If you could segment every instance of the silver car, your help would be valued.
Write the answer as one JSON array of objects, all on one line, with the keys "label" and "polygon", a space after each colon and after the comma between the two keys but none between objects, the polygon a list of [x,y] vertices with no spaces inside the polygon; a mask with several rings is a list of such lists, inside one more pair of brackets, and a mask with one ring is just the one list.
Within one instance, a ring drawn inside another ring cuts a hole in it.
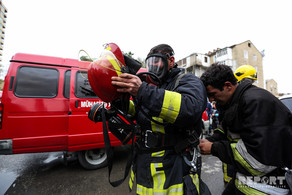
[{"label": "silver car", "polygon": [[288,107],[288,108],[292,113],[292,95],[286,95],[284,96],[283,96],[279,98],[283,103],[284,104]]}]

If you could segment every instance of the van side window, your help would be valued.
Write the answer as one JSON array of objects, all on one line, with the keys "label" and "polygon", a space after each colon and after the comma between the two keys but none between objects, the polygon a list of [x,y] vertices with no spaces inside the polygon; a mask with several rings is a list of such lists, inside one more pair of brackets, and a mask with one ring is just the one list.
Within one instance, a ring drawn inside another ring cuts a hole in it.
[{"label": "van side window", "polygon": [[76,73],[75,90],[75,96],[79,98],[98,98],[94,92],[93,91],[90,85],[88,80],[87,73],[86,71],[77,71]]},{"label": "van side window", "polygon": [[14,90],[14,94],[19,97],[53,98],[57,96],[59,79],[59,72],[57,69],[47,68],[33,67],[27,66],[23,66],[18,69],[16,77],[16,81]]},{"label": "van side window", "polygon": [[63,90],[64,88],[63,94],[65,98],[69,98],[70,96],[70,82],[71,74],[71,70],[67,70],[65,73],[64,78],[64,83]]}]

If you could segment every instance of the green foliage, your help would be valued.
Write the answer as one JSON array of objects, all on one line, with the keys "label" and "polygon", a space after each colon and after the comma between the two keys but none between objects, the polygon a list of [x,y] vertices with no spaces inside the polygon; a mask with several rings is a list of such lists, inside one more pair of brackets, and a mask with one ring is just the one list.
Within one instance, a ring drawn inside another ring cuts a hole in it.
[{"label": "green foliage", "polygon": [[129,57],[133,58],[134,53],[133,53],[130,51],[126,53],[122,53],[125,55]]},{"label": "green foliage", "polygon": [[88,61],[92,62],[93,60],[88,56],[81,56],[80,59],[82,61]]}]

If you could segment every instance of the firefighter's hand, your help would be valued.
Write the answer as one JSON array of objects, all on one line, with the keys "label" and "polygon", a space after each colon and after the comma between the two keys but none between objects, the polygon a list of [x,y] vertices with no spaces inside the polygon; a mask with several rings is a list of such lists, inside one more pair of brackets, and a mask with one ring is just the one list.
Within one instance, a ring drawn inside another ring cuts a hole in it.
[{"label": "firefighter's hand", "polygon": [[199,146],[200,148],[201,154],[207,155],[211,154],[211,150],[212,146],[213,143],[209,141],[206,139],[201,139],[200,142]]},{"label": "firefighter's hand", "polygon": [[117,77],[112,77],[112,85],[113,85],[119,88],[116,90],[119,92],[127,92],[131,94],[133,96],[137,96],[138,92],[139,89],[142,83],[141,79],[138,76],[126,73],[122,73]]}]

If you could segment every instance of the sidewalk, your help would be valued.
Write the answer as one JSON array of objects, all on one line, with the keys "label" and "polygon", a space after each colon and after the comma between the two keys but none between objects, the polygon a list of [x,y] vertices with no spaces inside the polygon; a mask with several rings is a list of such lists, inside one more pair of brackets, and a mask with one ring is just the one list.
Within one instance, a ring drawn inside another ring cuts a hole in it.
[{"label": "sidewalk", "polygon": [[224,189],[223,175],[222,168],[222,163],[218,158],[211,155],[202,155],[202,165],[201,176],[202,180],[206,183],[210,190],[212,194],[213,195],[221,195]]}]

